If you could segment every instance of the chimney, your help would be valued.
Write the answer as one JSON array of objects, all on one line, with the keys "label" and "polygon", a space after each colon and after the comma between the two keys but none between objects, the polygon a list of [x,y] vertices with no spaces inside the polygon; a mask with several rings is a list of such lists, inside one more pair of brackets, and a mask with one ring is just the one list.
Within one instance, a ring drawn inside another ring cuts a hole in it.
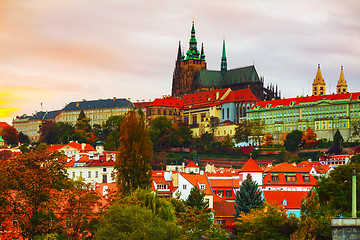
[{"label": "chimney", "polygon": [[117,100],[116,97],[113,97],[113,101],[115,102]]},{"label": "chimney", "polygon": [[219,98],[219,92],[217,90],[216,95],[216,100],[220,99]]},{"label": "chimney", "polygon": [[81,143],[81,148],[83,151],[84,149],[85,151],[86,143]]},{"label": "chimney", "polygon": [[79,102],[77,102],[76,105],[76,107],[79,107]]}]

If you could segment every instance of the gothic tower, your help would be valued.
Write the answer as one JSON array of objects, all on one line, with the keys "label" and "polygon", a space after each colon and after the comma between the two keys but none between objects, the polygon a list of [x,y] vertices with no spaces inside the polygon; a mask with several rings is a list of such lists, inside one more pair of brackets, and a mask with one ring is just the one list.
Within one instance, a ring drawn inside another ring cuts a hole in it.
[{"label": "gothic tower", "polygon": [[341,71],[338,83],[337,84],[337,94],[344,93],[348,92],[347,89],[348,86],[345,80],[344,74],[343,71],[343,66],[341,66]]},{"label": "gothic tower", "polygon": [[320,64],[318,64],[318,68],[317,73],[312,85],[312,95],[314,96],[325,95],[326,93],[326,85],[324,79],[323,80],[320,68]]},{"label": "gothic tower", "polygon": [[223,40],[223,48],[222,52],[221,65],[221,72],[223,76],[224,74],[227,70],[227,61],[225,47],[225,40]]},{"label": "gothic tower", "polygon": [[195,35],[194,21],[192,22],[191,37],[189,43],[189,49],[186,53],[186,58],[183,53],[181,55],[181,47],[179,42],[178,54],[173,75],[172,90],[172,96],[177,97],[182,97],[186,94],[190,94],[197,91],[194,80],[200,69],[206,69],[206,64],[204,50],[202,45],[200,54],[197,48],[197,41]]}]

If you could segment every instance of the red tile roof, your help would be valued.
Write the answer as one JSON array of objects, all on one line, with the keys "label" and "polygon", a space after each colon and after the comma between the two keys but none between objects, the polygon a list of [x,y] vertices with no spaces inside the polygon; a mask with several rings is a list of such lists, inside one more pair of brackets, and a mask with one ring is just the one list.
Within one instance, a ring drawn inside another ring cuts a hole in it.
[{"label": "red tile roof", "polygon": [[115,164],[113,160],[106,161],[100,160],[92,160],[85,166],[90,167],[101,167],[110,166],[114,166],[114,164]]},{"label": "red tile roof", "polygon": [[266,108],[267,104],[270,104],[272,109],[273,108],[281,105],[284,106],[289,106],[292,102],[294,106],[304,102],[313,102],[318,101],[323,99],[334,100],[340,100],[342,99],[347,100],[347,99],[351,100],[355,100],[359,98],[360,94],[360,92],[356,92],[354,93],[333,94],[328,95],[316,96],[299,97],[295,98],[281,99],[276,100],[264,101],[259,102],[252,107],[251,109],[253,109],[257,106],[261,108]]},{"label": "red tile roof", "polygon": [[305,169],[297,167],[285,162],[272,167],[265,170],[264,172],[272,172],[276,173],[280,172],[287,173],[307,173],[309,172]]},{"label": "red tile roof", "polygon": [[302,200],[306,197],[308,192],[306,191],[268,191],[264,190],[263,192],[265,198],[268,203],[274,203],[278,205],[283,205],[283,200],[286,200],[287,204],[287,205],[283,207],[286,209],[300,209],[301,203]]},{"label": "red tile roof", "polygon": [[[229,89],[218,89],[220,90],[216,90],[205,92],[203,92],[185,95],[183,99],[184,99],[184,104],[183,102],[184,109],[192,108],[205,107],[220,105],[220,101],[224,95]],[[219,95],[218,99],[216,98],[217,92]]]},{"label": "red tile roof", "polygon": [[144,108],[149,104],[151,103],[149,102],[135,102],[137,103],[133,103],[136,109],[137,108]]},{"label": "red tile roof", "polygon": [[198,164],[197,166],[193,161],[191,161],[184,167],[187,168],[199,168]]},{"label": "red tile roof", "polygon": [[216,217],[234,217],[235,213],[235,211],[234,202],[220,201],[214,201],[213,204],[213,208],[215,212],[214,215]]},{"label": "red tile roof", "polygon": [[220,188],[218,187],[227,188],[239,188],[239,179],[235,180],[236,179],[209,179],[210,184],[212,188]]},{"label": "red tile roof", "polygon": [[248,160],[240,170],[240,172],[263,172],[263,171],[256,163],[252,158],[249,158]]},{"label": "red tile roof", "polygon": [[146,107],[151,106],[156,106],[173,107],[182,107],[184,100],[180,99],[176,97],[168,97],[166,98],[158,98],[148,104]]},{"label": "red tile roof", "polygon": [[55,145],[50,145],[50,148],[49,146],[48,151],[57,151],[61,148],[67,145],[53,144]]},{"label": "red tile roof", "polygon": [[212,195],[212,192],[210,187],[209,182],[206,175],[189,174],[185,173],[178,173],[182,176],[194,186],[199,188],[199,184],[205,184],[205,190],[200,190],[203,192],[208,195]]},{"label": "red tile roof", "polygon": [[303,172],[309,174],[309,182],[304,182],[303,175],[303,173],[296,172],[295,174],[296,178],[296,182],[287,182],[285,178],[285,173],[279,171],[278,176],[278,181],[274,182],[272,178],[271,173],[266,174],[264,177],[263,182],[264,188],[272,186],[275,187],[280,187],[284,186],[289,187],[303,187],[305,188],[310,187],[316,185],[317,181],[309,172]]},{"label": "red tile roof", "polygon": [[232,91],[229,94],[222,102],[223,103],[231,102],[250,101],[254,101],[258,102],[262,100],[258,98],[251,92],[252,91],[248,88],[244,89],[243,89]]},{"label": "red tile roof", "polygon": [[0,122],[0,128],[11,127],[8,123],[4,122]]}]

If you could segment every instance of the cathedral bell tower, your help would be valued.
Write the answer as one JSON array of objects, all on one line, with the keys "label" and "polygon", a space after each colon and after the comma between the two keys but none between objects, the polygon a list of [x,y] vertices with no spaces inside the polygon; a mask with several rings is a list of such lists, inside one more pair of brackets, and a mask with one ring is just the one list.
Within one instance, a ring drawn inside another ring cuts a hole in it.
[{"label": "cathedral bell tower", "polygon": [[320,68],[320,64],[318,64],[318,68],[317,73],[312,85],[312,95],[315,96],[325,95],[326,93],[326,85],[324,79],[323,80]]},{"label": "cathedral bell tower", "polygon": [[344,93],[348,92],[347,89],[348,86],[345,80],[344,74],[343,71],[343,66],[341,66],[341,71],[338,83],[337,84],[336,90],[337,88],[337,94]]},{"label": "cathedral bell tower", "polygon": [[197,89],[195,85],[195,80],[196,76],[201,69],[206,69],[206,64],[204,51],[203,44],[201,48],[201,54],[197,48],[197,41],[195,36],[195,32],[194,21],[192,22],[191,37],[189,43],[189,49],[186,53],[186,58],[181,50],[181,45],[179,41],[179,45],[177,59],[175,63],[175,67],[173,75],[172,90],[172,96],[177,97],[182,97],[187,94],[196,93]]}]

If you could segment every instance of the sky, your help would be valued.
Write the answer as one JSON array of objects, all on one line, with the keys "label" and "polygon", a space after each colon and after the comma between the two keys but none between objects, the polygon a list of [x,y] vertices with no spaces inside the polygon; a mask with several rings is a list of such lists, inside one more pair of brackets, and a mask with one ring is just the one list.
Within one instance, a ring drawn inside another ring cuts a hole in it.
[{"label": "sky", "polygon": [[360,92],[360,2],[356,0],[307,0],[299,1],[277,0],[180,0],[91,0],[2,0],[0,6],[0,121],[5,121],[11,124],[13,118],[25,114],[30,115],[38,111],[60,110],[67,104],[74,101],[119,98],[129,98],[133,102],[158,98],[171,94],[172,77],[179,41],[186,53],[189,47],[191,24],[194,19],[199,51],[203,42],[208,70],[220,70],[222,42],[225,38],[228,69],[254,65],[259,75],[265,78],[265,86],[271,83],[277,85],[284,97],[288,98],[303,95],[311,95],[311,85],[315,77],[318,63],[327,86],[327,93],[333,93],[340,75],[340,69],[343,65],[349,92]]}]

